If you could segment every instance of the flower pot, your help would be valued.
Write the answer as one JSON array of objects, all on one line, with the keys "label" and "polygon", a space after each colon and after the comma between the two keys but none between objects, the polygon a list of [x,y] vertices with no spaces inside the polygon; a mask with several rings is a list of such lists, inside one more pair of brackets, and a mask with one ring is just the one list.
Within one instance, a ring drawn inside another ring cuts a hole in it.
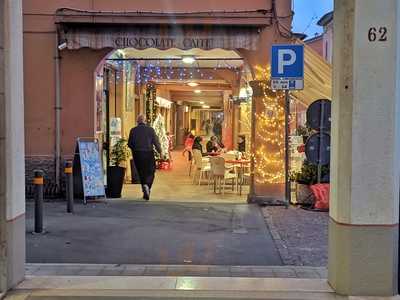
[{"label": "flower pot", "polygon": [[314,205],[315,201],[315,197],[309,185],[297,183],[296,188],[296,201],[298,204],[311,206]]},{"label": "flower pot", "polygon": [[107,170],[107,197],[112,198],[120,198],[121,196],[122,189],[125,175],[125,168],[117,166],[110,166]]}]

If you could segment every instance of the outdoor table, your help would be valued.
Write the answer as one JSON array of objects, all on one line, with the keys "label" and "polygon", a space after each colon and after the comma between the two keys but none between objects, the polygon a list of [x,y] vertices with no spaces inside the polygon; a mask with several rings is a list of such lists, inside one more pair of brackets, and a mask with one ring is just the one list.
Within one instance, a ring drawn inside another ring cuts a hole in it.
[{"label": "outdoor table", "polygon": [[221,155],[221,153],[219,152],[207,152],[207,156],[213,157]]},{"label": "outdoor table", "polygon": [[238,160],[228,160],[224,161],[227,163],[234,164],[240,164],[242,166],[246,164],[249,164],[250,162],[250,160],[245,159],[242,159]]}]

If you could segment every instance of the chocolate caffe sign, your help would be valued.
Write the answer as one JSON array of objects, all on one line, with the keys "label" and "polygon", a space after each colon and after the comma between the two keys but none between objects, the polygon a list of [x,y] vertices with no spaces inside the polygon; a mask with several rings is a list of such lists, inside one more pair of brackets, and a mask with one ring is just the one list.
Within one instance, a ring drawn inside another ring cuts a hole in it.
[{"label": "chocolate caffe sign", "polygon": [[196,48],[205,49],[212,49],[215,47],[213,38],[196,38],[184,37],[180,38],[176,37],[145,37],[136,36],[132,37],[115,37],[114,42],[115,48],[134,48],[138,49],[155,48],[163,50],[171,48],[188,49]]},{"label": "chocolate caffe sign", "polygon": [[186,50],[196,48],[207,50],[218,48],[231,50],[240,49],[257,50],[259,39],[259,34],[256,28],[216,27],[204,29],[199,28],[189,29],[182,28],[174,30],[166,30],[149,26],[150,27],[127,27],[122,29],[113,27],[107,28],[77,27],[69,28],[68,31],[60,31],[60,39],[66,39],[68,49],[92,48],[93,49],[114,48],[118,49],[125,48],[145,49],[152,48],[163,50],[174,48]]}]

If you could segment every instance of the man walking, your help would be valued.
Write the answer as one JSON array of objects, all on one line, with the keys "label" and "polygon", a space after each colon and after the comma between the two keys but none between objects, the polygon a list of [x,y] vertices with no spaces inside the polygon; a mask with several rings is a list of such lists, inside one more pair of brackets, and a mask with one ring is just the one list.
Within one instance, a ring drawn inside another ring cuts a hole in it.
[{"label": "man walking", "polygon": [[132,152],[134,162],[142,185],[143,197],[145,200],[149,200],[151,188],[154,180],[156,166],[154,154],[154,147],[161,157],[162,155],[161,146],[158,138],[153,128],[145,124],[145,118],[142,114],[137,117],[137,126],[131,129],[129,136],[128,145]]}]

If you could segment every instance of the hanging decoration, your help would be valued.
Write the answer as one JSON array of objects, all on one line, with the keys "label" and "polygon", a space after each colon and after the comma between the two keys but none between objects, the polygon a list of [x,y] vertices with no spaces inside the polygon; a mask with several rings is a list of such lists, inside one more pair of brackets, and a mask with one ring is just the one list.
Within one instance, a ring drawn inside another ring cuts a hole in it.
[{"label": "hanging decoration", "polygon": [[158,105],[156,101],[156,87],[154,83],[147,83],[145,93],[145,105],[146,117],[147,123],[151,125],[154,121],[156,118]]},{"label": "hanging decoration", "polygon": [[253,155],[255,166],[255,176],[257,183],[268,184],[285,183],[284,160],[285,150],[284,139],[285,117],[284,106],[285,96],[283,91],[275,91],[270,88],[270,71],[269,67],[261,68],[261,67],[256,68],[257,73],[256,77],[260,82],[262,92],[261,103],[262,107],[256,115],[256,146]]},{"label": "hanging decoration", "polygon": [[[214,80],[216,75],[209,72],[204,72],[205,68],[201,66],[201,62],[207,60],[198,61],[196,66],[191,66],[189,67],[183,64],[180,60],[178,61],[170,59],[159,59],[149,60],[145,59],[131,60],[124,60],[123,53],[118,51],[112,58],[111,63],[120,68],[124,68],[125,65],[133,65],[135,70],[135,80],[137,84],[145,84],[159,80],[175,80],[184,81],[194,79]],[[210,70],[216,71],[222,69],[227,69],[232,71],[239,77],[245,73],[246,73],[242,66],[237,66],[230,64],[230,59],[218,61],[217,65]]]}]

